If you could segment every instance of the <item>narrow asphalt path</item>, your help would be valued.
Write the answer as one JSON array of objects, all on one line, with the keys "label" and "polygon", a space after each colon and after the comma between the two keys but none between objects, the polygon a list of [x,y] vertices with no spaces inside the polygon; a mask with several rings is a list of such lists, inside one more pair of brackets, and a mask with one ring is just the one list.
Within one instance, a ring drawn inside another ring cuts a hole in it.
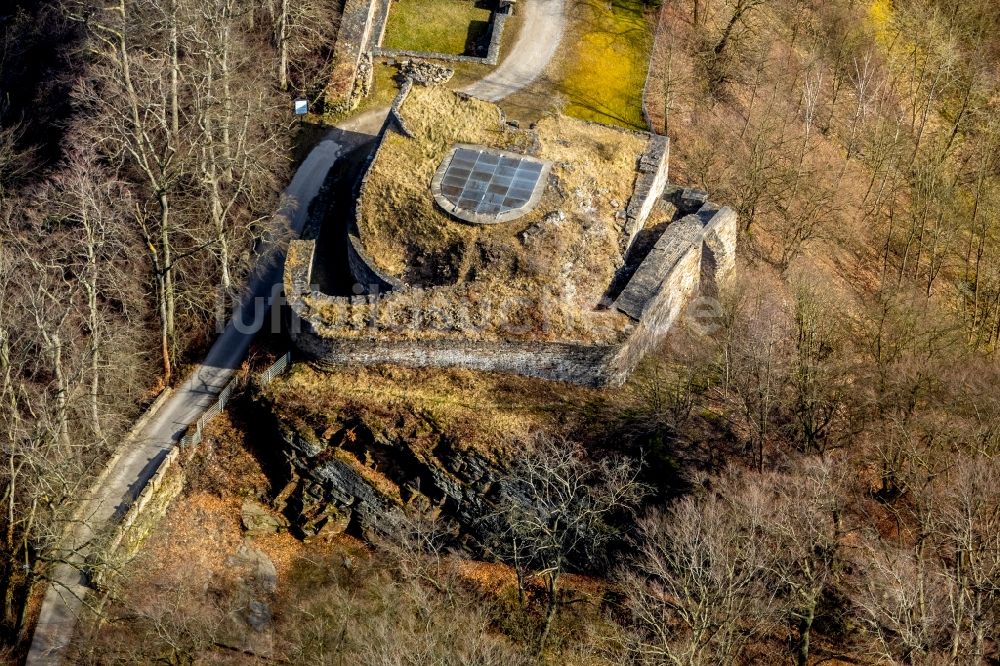
[{"label": "narrow asphalt path", "polygon": [[[266,322],[271,299],[280,286],[286,243],[276,243],[275,249],[262,259],[249,281],[248,295],[239,314],[221,333],[204,360],[149,421],[126,451],[118,458],[98,494],[84,500],[81,522],[72,529],[60,558],[66,562],[52,569],[26,663],[30,666],[59,665],[73,637],[76,620],[84,608],[88,587],[80,569],[95,535],[120,519],[132,499],[136,498],[169,450],[176,445],[188,424],[197,420],[217,399],[220,392],[243,361],[254,336]],[[511,53],[492,73],[463,91],[486,101],[497,101],[533,82],[544,70],[556,51],[563,32],[563,0],[528,0],[518,7],[524,25]],[[387,109],[375,109],[342,123],[318,144],[299,167],[285,192],[285,202],[279,212],[287,228],[286,238],[298,237],[307,218],[309,205],[319,191],[336,159],[372,140],[384,122]]]},{"label": "narrow asphalt path", "polygon": [[[279,247],[262,263],[254,275],[240,317],[234,318],[216,340],[204,361],[161,407],[137,436],[130,448],[120,456],[97,495],[85,500],[81,521],[69,535],[62,557],[70,562],[59,565],[52,571],[27,659],[29,665],[58,664],[73,635],[74,627],[88,589],[79,568],[89,549],[88,544],[100,530],[120,519],[128,505],[141,491],[167,453],[177,442],[188,424],[198,419],[216,400],[219,393],[242,362],[258,327],[252,325],[257,314],[262,322],[283,262],[284,247]],[[296,172],[285,193],[285,202],[279,214],[283,217],[288,236],[297,235],[306,221],[309,204],[320,189],[328,171],[340,155],[372,137],[335,129],[314,148]]]},{"label": "narrow asphalt path", "polygon": [[529,85],[542,74],[557,51],[565,29],[564,0],[537,0],[517,5],[522,27],[509,55],[503,59],[499,66],[482,79],[466,87],[463,91],[471,96],[488,101],[498,101]]}]

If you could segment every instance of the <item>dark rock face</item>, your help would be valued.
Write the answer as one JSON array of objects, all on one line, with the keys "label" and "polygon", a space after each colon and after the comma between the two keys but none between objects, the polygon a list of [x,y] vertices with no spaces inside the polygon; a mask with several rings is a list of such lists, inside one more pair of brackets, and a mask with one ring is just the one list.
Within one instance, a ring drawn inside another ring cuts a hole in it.
[{"label": "dark rock face", "polygon": [[392,514],[401,507],[410,507],[445,517],[456,522],[463,543],[473,548],[490,535],[488,517],[492,512],[504,478],[504,466],[474,450],[458,448],[447,434],[430,427],[414,439],[377,432],[362,420],[352,419],[317,434],[305,423],[279,420],[277,424],[286,458],[292,471],[294,488],[288,493],[285,509],[297,527],[306,537],[347,530],[366,538],[385,532],[392,523]]}]

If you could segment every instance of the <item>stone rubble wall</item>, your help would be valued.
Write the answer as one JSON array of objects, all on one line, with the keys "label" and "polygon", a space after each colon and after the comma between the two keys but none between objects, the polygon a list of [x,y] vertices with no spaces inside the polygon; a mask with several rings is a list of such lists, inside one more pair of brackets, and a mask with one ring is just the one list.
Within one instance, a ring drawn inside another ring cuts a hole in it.
[{"label": "stone rubble wall", "polygon": [[350,272],[356,283],[368,291],[382,292],[405,288],[404,284],[398,279],[379,270],[364,248],[357,222],[362,214],[362,200],[371,172],[370,166],[374,163],[383,147],[387,134],[394,128],[406,136],[411,135],[399,110],[413,86],[412,81],[406,80],[390,107],[387,117],[376,139],[375,144],[367,160],[367,165],[364,174],[357,184],[355,190],[355,215],[348,225],[347,252],[348,265]]},{"label": "stone rubble wall", "polygon": [[[336,41],[333,58],[334,63],[330,83],[325,92],[325,110],[329,113],[344,113],[356,107],[362,96],[364,85],[363,77],[359,77],[359,69],[365,56],[370,53],[374,21],[386,8],[390,0],[346,0]],[[367,76],[371,76],[370,56],[369,55]]]},{"label": "stone rubble wall", "polygon": [[[339,335],[313,313],[303,298],[307,293],[313,298],[339,300],[344,297],[325,296],[301,287],[308,284],[315,244],[312,240],[293,240],[286,263],[285,284],[288,307],[297,320],[290,328],[295,345],[321,367],[392,364],[414,367],[461,367],[474,370],[509,373],[592,386],[621,385],[643,357],[660,343],[686,306],[707,280],[710,286],[730,278],[734,265],[737,216],[730,208],[719,209],[709,204],[697,215],[689,216],[684,224],[670,224],[658,244],[662,252],[650,252],[637,272],[655,275],[627,305],[622,301],[622,311],[637,320],[622,342],[614,345],[540,341],[492,341],[463,338],[388,340]],[[711,253],[715,263],[706,268],[702,262]],[[702,251],[711,244],[711,252]]]},{"label": "stone rubble wall", "polygon": [[109,582],[107,578],[108,573],[117,569],[117,563],[131,559],[148,536],[156,527],[167,511],[171,503],[183,490],[186,476],[180,464],[182,447],[171,448],[159,463],[156,471],[136,498],[129,506],[121,520],[112,530],[103,546],[103,554],[112,566],[108,568],[96,568],[90,574],[90,582],[98,589],[106,589]]},{"label": "stone rubble wall", "polygon": [[[725,206],[707,224],[704,236],[704,250],[706,258],[703,262],[703,278],[705,291],[713,295],[732,278],[735,272],[738,229],[738,219],[735,211]],[[715,284],[706,284],[710,280],[714,280]]]},{"label": "stone rubble wall", "polygon": [[[667,267],[658,283],[649,293],[649,297],[642,305],[635,327],[614,358],[609,361],[608,374],[624,381],[645,355],[655,350],[670,329],[674,325],[689,302],[698,294],[701,278],[702,244],[689,226],[679,226],[675,223],[670,225],[664,233],[670,250],[662,256],[647,257],[645,261]],[[671,232],[673,226],[679,227]],[[615,307],[620,309],[616,300]]]}]

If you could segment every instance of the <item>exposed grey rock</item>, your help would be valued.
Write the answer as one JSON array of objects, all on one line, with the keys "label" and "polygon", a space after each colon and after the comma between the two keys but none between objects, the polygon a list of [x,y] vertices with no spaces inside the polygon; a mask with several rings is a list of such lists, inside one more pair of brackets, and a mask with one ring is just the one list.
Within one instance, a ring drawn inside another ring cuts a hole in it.
[{"label": "exposed grey rock", "polygon": [[[353,462],[341,456],[331,456],[320,461],[305,457],[286,441],[284,451],[299,482],[288,501],[289,509],[298,516],[295,520],[297,527],[308,537],[315,537],[347,528],[349,523],[354,532],[371,540],[392,529],[398,509],[404,506],[418,507],[425,512],[439,514],[460,526],[461,532],[474,542],[485,537],[488,530],[483,518],[496,510],[493,503],[503,482],[504,469],[474,450],[458,449],[444,436],[432,452],[417,453],[408,443],[370,434],[358,446],[364,446],[364,459],[393,461],[391,468],[380,466],[390,485],[399,488],[399,495],[386,496],[383,489],[374,487],[360,470],[362,459]],[[290,428],[278,428],[282,432],[288,432]],[[306,492],[317,488],[318,493]]]},{"label": "exposed grey rock", "polygon": [[556,210],[548,213],[540,220],[521,233],[521,240],[527,243],[534,239],[537,235],[550,228],[554,227],[558,228],[566,219],[566,214],[561,210]]},{"label": "exposed grey rock", "polygon": [[266,553],[255,547],[252,543],[245,539],[234,556],[230,560],[232,564],[247,566],[251,568],[253,579],[262,590],[269,593],[274,593],[277,588],[277,573],[274,563]]},{"label": "exposed grey rock", "polygon": [[245,532],[250,535],[261,535],[274,533],[287,527],[287,521],[282,517],[272,514],[267,508],[256,502],[249,500],[244,502],[241,509],[241,520]]},{"label": "exposed grey rock", "polygon": [[248,605],[245,618],[248,624],[256,631],[261,632],[269,628],[273,620],[273,614],[268,604],[258,600],[251,600]]},{"label": "exposed grey rock", "polygon": [[[317,517],[308,519],[301,526],[303,532],[312,536],[306,538],[307,542],[313,538],[329,539],[331,537],[346,531],[351,522],[353,515],[353,511],[331,503],[325,506]],[[313,484],[319,491],[311,494],[314,499],[319,500],[323,499],[322,487],[317,484]]]}]

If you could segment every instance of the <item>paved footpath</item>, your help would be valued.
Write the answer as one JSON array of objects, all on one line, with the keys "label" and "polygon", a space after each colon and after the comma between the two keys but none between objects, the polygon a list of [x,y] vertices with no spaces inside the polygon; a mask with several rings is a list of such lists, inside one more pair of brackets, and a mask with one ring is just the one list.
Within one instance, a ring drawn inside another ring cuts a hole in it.
[{"label": "paved footpath", "polygon": [[[230,323],[213,345],[204,361],[158,410],[114,464],[98,494],[84,501],[83,518],[68,537],[62,558],[69,562],[55,566],[49,581],[26,662],[29,666],[58,665],[73,636],[77,617],[83,609],[88,589],[80,568],[88,552],[88,544],[95,534],[120,519],[129,503],[136,498],[169,450],[177,444],[187,425],[197,420],[217,399],[219,393],[243,361],[257,328]],[[517,8],[523,19],[523,27],[510,55],[484,79],[464,89],[465,93],[495,102],[529,84],[542,73],[555,52],[563,31],[563,0],[529,0]],[[320,189],[332,165],[341,156],[370,141],[382,125],[388,109],[377,109],[350,119],[328,134],[311,152],[298,169],[285,192],[286,203],[280,212],[287,224],[288,237],[296,237],[307,219],[309,205]],[[284,243],[262,262],[249,282],[248,296],[243,308],[241,322],[253,322],[255,313],[263,317],[275,286],[279,285],[284,257]]]},{"label": "paved footpath", "polygon": [[565,29],[564,0],[535,0],[522,4],[518,3],[517,9],[522,27],[509,55],[489,75],[463,89],[467,94],[488,101],[498,101],[529,85],[542,74],[557,51]]},{"label": "paved footpath", "polygon": [[[204,361],[158,410],[116,462],[97,495],[86,500],[82,514],[84,518],[74,529],[65,545],[68,551],[63,556],[73,564],[60,564],[52,571],[27,659],[28,665],[59,664],[66,647],[72,638],[74,626],[88,589],[79,568],[88,551],[88,543],[99,530],[121,518],[127,506],[139,493],[167,453],[177,442],[188,424],[198,419],[217,399],[219,393],[242,362],[256,331],[255,327],[230,323],[213,345]],[[298,234],[306,220],[309,203],[318,192],[330,168],[339,155],[358,141],[358,136],[335,130],[315,147],[297,171],[285,192],[287,202],[282,211],[290,233]],[[279,276],[284,253],[281,249],[252,277],[242,322],[253,322],[253,308],[261,309],[270,297],[272,288]]]}]

